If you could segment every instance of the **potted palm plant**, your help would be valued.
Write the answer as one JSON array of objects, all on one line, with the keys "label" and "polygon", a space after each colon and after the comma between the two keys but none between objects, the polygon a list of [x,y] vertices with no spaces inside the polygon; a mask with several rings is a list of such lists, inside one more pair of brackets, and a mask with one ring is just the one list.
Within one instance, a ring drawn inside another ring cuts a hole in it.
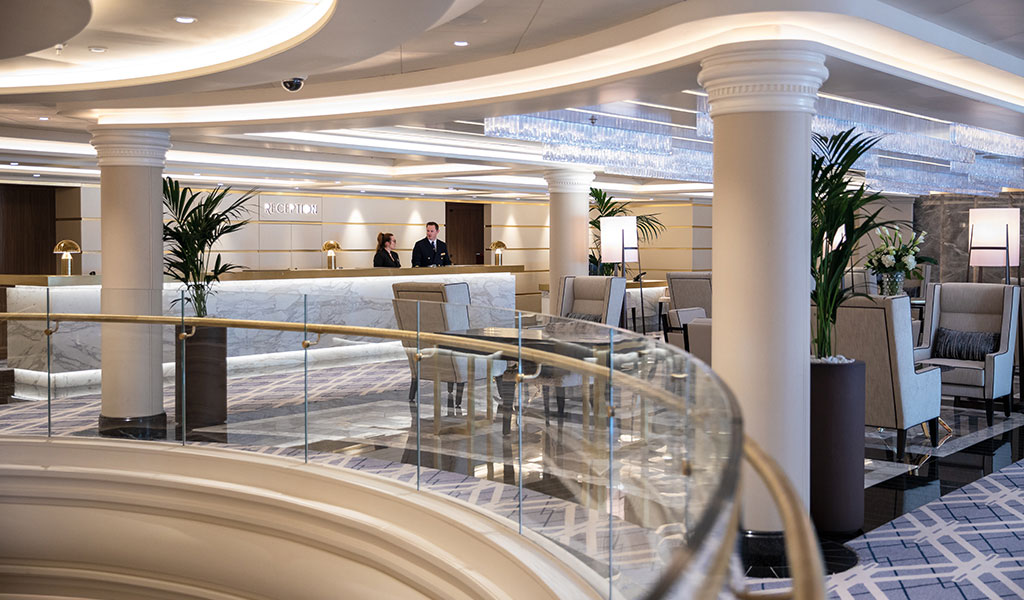
[{"label": "potted palm plant", "polygon": [[[600,262],[600,217],[628,216],[633,214],[630,203],[626,201],[615,201],[614,197],[597,188],[590,188],[590,225],[596,249],[591,251],[589,258],[589,270],[591,275],[611,275],[614,265]],[[637,225],[639,240],[644,243],[649,243],[657,238],[666,228],[656,214],[637,215]]]},{"label": "potted palm plant", "polygon": [[[196,192],[169,177],[163,181],[163,202],[168,218],[163,227],[163,238],[167,250],[164,260],[164,273],[184,286],[183,298],[173,301],[172,306],[182,301],[193,310],[196,317],[208,317],[208,301],[213,292],[213,286],[224,273],[241,269],[239,265],[223,262],[220,254],[214,251],[215,244],[225,236],[237,231],[247,224],[249,220],[241,218],[247,211],[244,204],[256,194],[255,188],[229,201],[230,187]],[[185,332],[179,327],[175,338],[185,343],[175,343],[176,355],[175,415],[179,428],[185,417],[188,430],[224,423],[226,419],[227,340],[225,327],[196,327],[194,331]]]},{"label": "potted palm plant", "polygon": [[867,205],[881,199],[883,195],[868,190],[865,184],[851,185],[853,165],[876,144],[880,138],[856,133],[851,129],[831,136],[814,134],[812,164],[811,272],[814,286],[810,297],[815,306],[813,325],[813,358],[811,368],[811,489],[810,506],[812,517],[820,532],[854,532],[862,527],[864,515],[863,476],[865,406],[865,364],[860,361],[848,361],[834,355],[834,330],[840,304],[857,294],[844,284],[844,274],[853,266],[857,245],[873,230],[888,223],[878,221],[881,208],[869,212]]}]

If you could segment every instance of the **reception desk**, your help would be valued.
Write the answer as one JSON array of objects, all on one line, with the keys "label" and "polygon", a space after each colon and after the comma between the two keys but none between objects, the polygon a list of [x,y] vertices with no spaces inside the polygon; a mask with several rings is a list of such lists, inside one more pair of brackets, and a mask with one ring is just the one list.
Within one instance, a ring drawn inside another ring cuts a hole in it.
[{"label": "reception desk", "polygon": [[[473,305],[515,310],[515,273],[523,270],[522,265],[494,266],[474,265],[427,268],[258,271],[244,271],[224,275],[209,302],[209,317],[319,323],[386,328],[397,328],[392,301],[392,284],[402,281],[468,282]],[[47,295],[52,313],[100,313],[100,282],[99,276],[90,276],[0,275],[0,286],[6,286],[8,312],[46,312]],[[55,373],[92,370],[100,367],[100,325],[87,323],[62,323],[52,340],[51,370]],[[8,365],[16,369],[39,372],[46,370],[46,340],[43,323],[9,322],[8,326]],[[302,336],[296,333],[238,329],[228,331],[228,357],[261,356],[300,351]],[[318,352],[333,348],[362,346],[380,340],[325,335],[316,348]],[[180,283],[167,281],[164,288],[163,309],[165,315],[181,315],[180,307],[172,304],[180,295]],[[173,362],[173,331],[165,326],[165,363]]]}]

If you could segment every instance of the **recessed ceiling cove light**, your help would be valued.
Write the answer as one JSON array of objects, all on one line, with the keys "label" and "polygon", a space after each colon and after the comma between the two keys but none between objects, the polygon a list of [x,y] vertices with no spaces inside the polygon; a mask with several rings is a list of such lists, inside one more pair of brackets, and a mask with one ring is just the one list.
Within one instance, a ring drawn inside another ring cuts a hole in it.
[{"label": "recessed ceiling cove light", "polygon": [[465,41],[454,41],[453,44],[454,45],[458,47],[464,47],[469,45],[469,42]]},{"label": "recessed ceiling cove light", "polygon": [[37,120],[44,121],[48,121],[49,119],[49,117],[42,116],[44,117],[39,117],[39,119]]},{"label": "recessed ceiling cove light", "polygon": [[89,48],[90,52],[97,53],[103,53],[107,51],[107,47],[101,46],[89,46]]},{"label": "recessed ceiling cove light", "polygon": [[176,16],[175,21],[181,24],[193,24],[199,20],[195,17],[191,16],[187,16],[181,15],[183,16]]},{"label": "recessed ceiling cove light", "polygon": [[37,178],[40,177],[40,174],[33,174],[32,176]]}]

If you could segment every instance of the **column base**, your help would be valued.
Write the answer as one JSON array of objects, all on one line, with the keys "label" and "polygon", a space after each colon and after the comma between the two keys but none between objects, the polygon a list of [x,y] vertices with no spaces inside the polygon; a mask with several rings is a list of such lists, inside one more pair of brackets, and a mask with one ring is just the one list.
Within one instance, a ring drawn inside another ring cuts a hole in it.
[{"label": "column base", "polygon": [[[741,530],[739,538],[740,557],[746,576],[758,578],[789,578],[791,575],[785,553],[784,536],[782,531],[759,531]],[[824,561],[825,572],[830,575],[848,570],[860,562],[856,552],[837,540],[819,536],[819,541]]]},{"label": "column base", "polygon": [[98,429],[99,435],[105,437],[115,437],[144,440],[167,439],[167,414],[162,412],[158,414],[144,417],[107,417],[101,414],[99,418]]}]

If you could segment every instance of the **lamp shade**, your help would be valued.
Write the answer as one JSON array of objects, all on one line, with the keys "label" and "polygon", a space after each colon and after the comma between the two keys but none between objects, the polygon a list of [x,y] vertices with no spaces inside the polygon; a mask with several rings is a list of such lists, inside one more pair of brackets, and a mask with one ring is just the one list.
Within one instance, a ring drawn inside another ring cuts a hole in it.
[{"label": "lamp shade", "polygon": [[[618,217],[601,217],[599,220],[601,236],[601,262],[605,263],[628,262],[636,262],[638,258],[638,235],[635,216],[620,216]],[[625,247],[625,257],[623,260],[623,251]]]},{"label": "lamp shade", "polygon": [[336,251],[341,250],[341,246],[337,241],[333,240],[328,240],[323,243],[322,247],[322,251],[326,252],[331,251]]},{"label": "lamp shade", "polygon": [[53,250],[54,254],[72,253],[81,253],[81,249],[78,243],[72,240],[62,240],[57,243]]},{"label": "lamp shade", "polygon": [[[969,210],[969,236],[970,250],[969,265],[973,267],[1015,267],[1020,265],[1020,208],[981,208]],[[1007,244],[1009,253],[1009,265],[1006,264]]]}]

